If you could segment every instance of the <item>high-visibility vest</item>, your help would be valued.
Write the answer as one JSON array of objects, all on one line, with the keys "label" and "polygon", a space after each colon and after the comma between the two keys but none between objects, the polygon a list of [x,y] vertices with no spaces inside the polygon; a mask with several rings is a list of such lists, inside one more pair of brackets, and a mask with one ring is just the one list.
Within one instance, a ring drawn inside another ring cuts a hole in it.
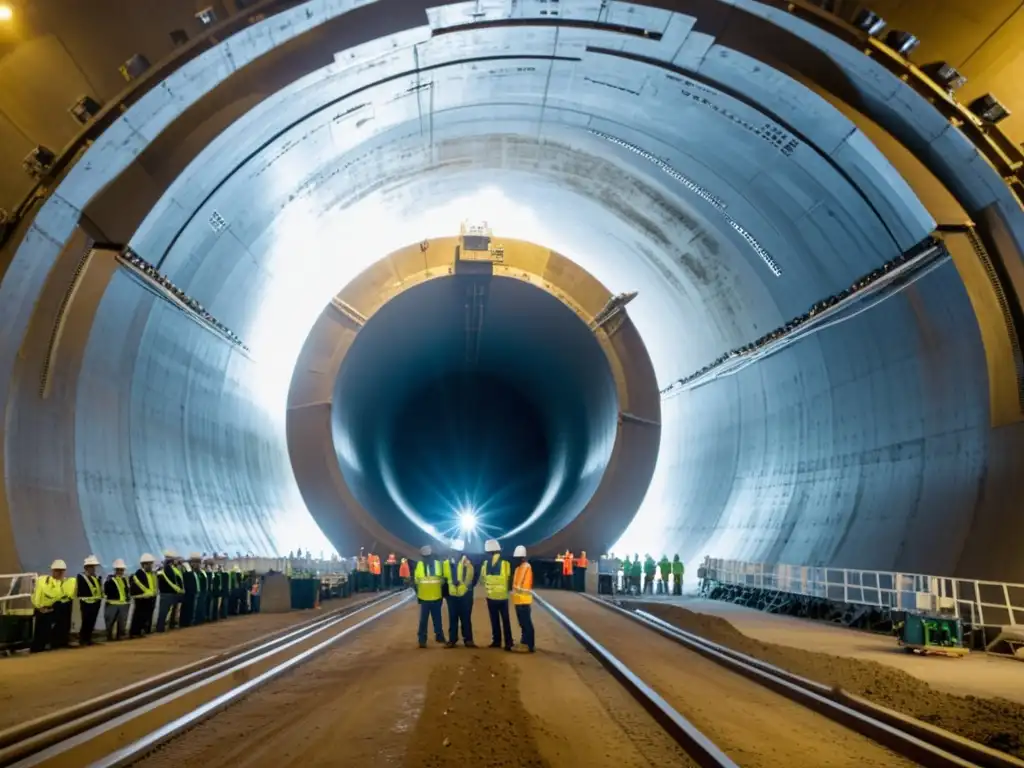
[{"label": "high-visibility vest", "polygon": [[112,598],[108,596],[107,601],[107,605],[125,605],[128,603],[127,582],[125,578],[114,575],[108,576],[108,583],[114,583],[117,594],[117,598]]},{"label": "high-visibility vest", "polygon": [[157,592],[156,574],[151,571],[143,571],[146,576],[146,583],[145,585],[139,580],[137,571],[132,577],[133,582],[140,592],[139,598],[152,598],[156,596]]},{"label": "high-visibility vest", "polygon": [[571,576],[573,573],[573,560],[572,553],[567,551],[562,559],[563,567],[563,575]]},{"label": "high-visibility vest", "polygon": [[370,570],[373,575],[381,575],[381,562],[379,556],[375,555],[370,555],[369,560],[369,564]]},{"label": "high-visibility vest", "polygon": [[586,569],[588,566],[588,560],[584,553],[583,555],[576,559],[576,566],[582,569]]},{"label": "high-visibility vest", "polygon": [[167,572],[168,568],[161,568],[158,572],[158,577],[163,578],[164,582],[171,588],[174,593],[179,594],[183,594],[185,590],[182,585],[181,572],[173,566],[170,566],[170,570],[175,578],[171,578]]},{"label": "high-visibility vest", "polygon": [[451,562],[446,559],[443,564],[445,578],[448,583],[449,593],[455,597],[460,597],[465,595],[468,591],[474,575],[474,567],[467,557],[462,557],[456,565],[453,573]]},{"label": "high-visibility vest", "polygon": [[[81,596],[81,602],[89,604],[95,603],[103,600],[102,584],[99,577],[89,575],[84,573],[80,575],[84,578],[90,594]],[[76,584],[76,592],[77,590],[77,582]]]},{"label": "high-visibility vest", "polygon": [[509,580],[511,569],[509,561],[502,559],[498,553],[482,564],[481,577],[484,583],[487,598],[493,600],[508,600]]},{"label": "high-visibility vest", "polygon": [[399,574],[400,578],[407,579],[410,577],[410,572],[409,565],[407,559],[403,558],[399,570]]},{"label": "high-visibility vest", "polygon": [[77,577],[68,577],[63,580],[62,588],[63,594],[61,598],[58,602],[71,602],[77,595]]},{"label": "high-visibility vest", "polygon": [[440,561],[434,560],[432,569],[428,569],[423,561],[418,562],[416,566],[415,579],[418,599],[425,602],[439,601],[442,597],[443,570]]},{"label": "high-visibility vest", "polygon": [[46,575],[37,578],[31,601],[34,607],[39,610],[50,608],[55,604],[63,599],[64,595],[64,589],[63,580]]},{"label": "high-visibility vest", "polygon": [[512,600],[514,605],[528,605],[532,603],[533,597],[531,590],[533,585],[532,567],[529,563],[525,561],[516,568],[513,578],[513,589]]}]

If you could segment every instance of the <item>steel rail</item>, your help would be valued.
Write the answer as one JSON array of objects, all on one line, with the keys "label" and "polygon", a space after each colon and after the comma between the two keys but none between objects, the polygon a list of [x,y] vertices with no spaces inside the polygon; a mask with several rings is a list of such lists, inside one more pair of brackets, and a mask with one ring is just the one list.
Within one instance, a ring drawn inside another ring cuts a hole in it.
[{"label": "steel rail", "polygon": [[[151,711],[155,706],[189,694],[204,686],[257,664],[298,645],[379,604],[400,595],[401,591],[393,591],[358,605],[346,607],[215,655],[172,670],[93,699],[6,730],[0,734],[0,766],[16,765],[21,766],[36,765],[43,756],[60,747],[69,745],[84,734],[95,733],[113,722],[125,723]],[[407,595],[395,605],[401,605],[408,599]]]},{"label": "steel rail", "polygon": [[534,599],[570,632],[635,698],[674,739],[689,756],[703,768],[738,768],[736,764],[696,727],[671,706],[667,701],[580,627],[538,594],[533,593]]},{"label": "steel rail", "polygon": [[588,595],[583,597],[642,625],[702,656],[846,727],[921,765],[937,768],[962,768],[968,766],[993,766],[999,768],[1024,768],[1024,763],[1011,756],[883,708],[847,693],[807,679],[680,629],[641,610],[627,610],[607,600]]},{"label": "steel rail", "polygon": [[641,609],[635,609],[635,613],[690,642],[698,643],[744,664],[748,664],[771,674],[784,678],[794,685],[826,697],[879,721],[977,765],[993,768],[1024,768],[1024,762],[1012,756],[937,727],[876,704],[840,688],[827,686],[793,674],[787,671],[679,628]]}]

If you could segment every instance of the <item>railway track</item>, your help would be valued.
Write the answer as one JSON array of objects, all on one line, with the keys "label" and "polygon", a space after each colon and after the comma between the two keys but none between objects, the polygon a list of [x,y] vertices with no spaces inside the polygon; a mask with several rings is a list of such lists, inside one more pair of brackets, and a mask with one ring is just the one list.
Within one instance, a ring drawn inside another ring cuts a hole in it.
[{"label": "railway track", "polygon": [[104,696],[0,732],[0,766],[62,768],[82,766],[109,768],[130,765],[167,741],[207,719],[255,689],[403,605],[413,597],[410,590],[387,594],[360,605],[344,608],[274,635],[127,687]]},{"label": "railway track", "polygon": [[[583,625],[594,621],[588,606],[596,605],[609,614],[621,617],[683,647],[677,664],[681,669],[692,652],[719,666],[839,725],[914,764],[939,768],[978,766],[1001,768],[1024,768],[1024,762],[1013,757],[878,706],[858,697],[800,677],[677,628],[641,610],[628,610],[605,600],[584,595],[560,596],[556,598],[562,610],[540,595],[535,598],[547,610],[609,670],[672,736],[695,762],[702,766],[732,766],[749,763],[724,739],[715,739],[703,732],[653,688],[659,682],[654,676],[646,682],[597,640],[596,635],[612,634],[613,628],[603,620],[600,632],[587,632]],[[610,643],[621,648],[624,641],[620,631]],[[706,696],[706,691],[693,691],[694,695]]]}]

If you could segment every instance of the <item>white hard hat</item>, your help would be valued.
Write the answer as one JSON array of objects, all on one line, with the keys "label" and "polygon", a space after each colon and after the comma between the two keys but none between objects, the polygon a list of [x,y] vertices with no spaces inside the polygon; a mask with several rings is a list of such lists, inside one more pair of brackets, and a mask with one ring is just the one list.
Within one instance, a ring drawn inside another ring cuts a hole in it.
[{"label": "white hard hat", "polygon": [[424,545],[426,546],[421,547],[420,551],[421,555],[426,556],[430,556],[432,553],[432,548],[428,545]]},{"label": "white hard hat", "polygon": [[94,555],[90,555],[84,559],[84,566],[99,566],[100,562],[98,558]]},{"label": "white hard hat", "polygon": [[155,562],[155,557],[149,553],[145,553],[141,555],[139,560],[140,564],[151,563]]},{"label": "white hard hat", "polygon": [[57,559],[52,562],[51,566],[51,570],[66,570],[67,568],[65,561],[60,559]]},{"label": "white hard hat", "polygon": [[191,560],[200,560],[203,558],[202,557],[201,553],[196,552],[192,552],[189,556],[190,561]]},{"label": "white hard hat", "polygon": [[485,551],[489,553],[498,552],[500,551],[500,545],[496,539],[488,539],[485,543]]},{"label": "white hard hat", "polygon": [[461,552],[465,549],[465,542],[461,539],[456,539],[451,541],[451,547],[454,551]]},{"label": "white hard hat", "polygon": [[165,559],[173,559],[178,557],[177,552],[173,549],[166,549],[163,554]]},{"label": "white hard hat", "polygon": [[113,563],[113,569],[125,569],[126,567],[125,561],[122,559],[115,559]]},{"label": "white hard hat", "polygon": [[527,555],[525,546],[520,545],[515,548],[513,555],[515,557],[526,557]]}]

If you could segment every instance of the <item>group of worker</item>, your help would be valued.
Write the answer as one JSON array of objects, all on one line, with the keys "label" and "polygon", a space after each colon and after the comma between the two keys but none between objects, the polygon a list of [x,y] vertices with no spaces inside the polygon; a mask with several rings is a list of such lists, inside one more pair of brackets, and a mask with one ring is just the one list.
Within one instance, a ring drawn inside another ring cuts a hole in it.
[{"label": "group of worker", "polygon": [[[631,562],[628,557],[620,561],[613,553],[599,561],[599,592],[607,594],[619,591],[626,593],[645,594],[669,594],[671,580],[671,595],[681,595],[684,575],[684,566],[677,553],[671,562],[664,554],[659,562],[650,555],[646,554],[642,563],[637,553]],[[621,573],[621,585],[618,579]]]},{"label": "group of worker", "polygon": [[576,591],[582,591],[584,587],[580,580],[588,566],[588,562],[586,551],[581,551],[580,557],[574,557],[573,553],[569,550],[555,558],[561,565],[562,571],[561,588]]},{"label": "group of worker", "polygon": [[261,581],[251,575],[245,576],[238,566],[226,569],[226,557],[205,557],[193,552],[186,561],[173,550],[165,550],[162,564],[154,570],[157,560],[148,552],[139,557],[139,567],[129,578],[124,560],[114,560],[112,573],[102,580],[98,573],[101,564],[94,555],[84,558],[83,572],[74,577],[67,577],[67,564],[58,558],[51,565],[50,574],[37,577],[31,599],[34,610],[34,624],[31,652],[70,646],[73,603],[79,601],[82,622],[77,641],[80,646],[91,645],[100,610],[104,607],[104,622],[107,641],[141,637],[154,631],[158,632],[210,622],[247,612],[259,612]]},{"label": "group of worker", "polygon": [[379,554],[365,552],[364,548],[360,548],[359,554],[351,560],[351,577],[353,581],[353,591],[362,592],[394,588],[408,584],[411,577],[410,565],[407,558],[398,559],[395,553],[390,553],[382,564]]},{"label": "group of worker", "polygon": [[[486,555],[478,571],[458,541],[453,546],[453,555],[443,560],[433,558],[431,546],[421,548],[422,559],[416,563],[413,579],[420,607],[418,638],[420,648],[427,648],[428,618],[432,624],[436,641],[448,648],[458,647],[460,629],[465,647],[474,647],[472,620],[474,589],[479,581],[483,581],[491,627],[491,648],[503,648],[507,651],[535,652],[535,637],[532,619],[533,573],[524,546],[516,546],[511,562],[502,555],[500,543],[491,538],[485,544]],[[518,646],[513,643],[509,606],[510,598],[514,607],[521,634]],[[447,638],[443,630],[442,601],[447,604],[449,620]]]}]

